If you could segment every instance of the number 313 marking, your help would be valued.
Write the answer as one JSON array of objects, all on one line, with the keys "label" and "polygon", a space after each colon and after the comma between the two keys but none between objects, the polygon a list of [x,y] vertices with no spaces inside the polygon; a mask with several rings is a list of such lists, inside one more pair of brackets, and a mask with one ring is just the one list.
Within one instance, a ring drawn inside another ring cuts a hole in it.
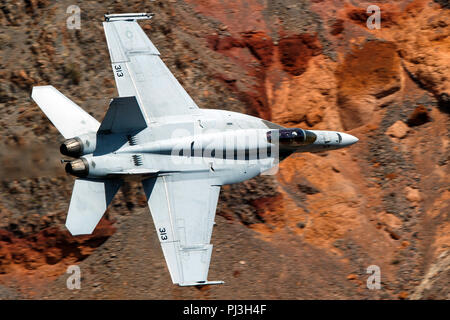
[{"label": "number 313 marking", "polygon": [[117,77],[122,77],[124,76],[123,71],[121,67],[121,65],[115,65],[114,68],[116,72]]},{"label": "number 313 marking", "polygon": [[168,235],[167,237],[166,229],[164,228],[159,228],[160,236],[161,240],[166,241],[164,240],[168,240]]}]

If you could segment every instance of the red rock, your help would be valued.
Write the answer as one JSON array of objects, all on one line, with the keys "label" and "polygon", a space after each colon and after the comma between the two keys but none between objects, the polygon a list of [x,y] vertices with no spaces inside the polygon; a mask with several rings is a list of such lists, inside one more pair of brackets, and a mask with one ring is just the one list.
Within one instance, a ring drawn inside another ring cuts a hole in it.
[{"label": "red rock", "polygon": [[344,20],[340,19],[339,19],[335,21],[335,23],[330,27],[332,28],[330,32],[331,34],[336,36],[337,35],[341,34],[344,30]]},{"label": "red rock", "polygon": [[280,51],[279,56],[284,70],[290,74],[296,76],[303,74],[306,70],[309,60],[314,56],[321,54],[321,48],[316,35],[304,34],[288,36],[281,38],[278,45]]},{"label": "red rock", "polygon": [[246,45],[250,50],[255,57],[262,62],[265,67],[271,66],[273,56],[273,52],[274,48],[272,38],[263,32],[247,32],[242,34],[242,36]]}]

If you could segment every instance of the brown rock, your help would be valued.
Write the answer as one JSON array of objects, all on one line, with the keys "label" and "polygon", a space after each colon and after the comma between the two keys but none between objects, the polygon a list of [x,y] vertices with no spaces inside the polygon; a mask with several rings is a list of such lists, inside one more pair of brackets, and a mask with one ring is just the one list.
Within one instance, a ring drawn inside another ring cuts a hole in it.
[{"label": "brown rock", "polygon": [[335,36],[341,34],[344,30],[344,20],[340,19],[339,19],[335,21],[331,27],[331,29],[330,33]]},{"label": "brown rock", "polygon": [[49,248],[45,253],[46,262],[51,265],[55,264],[61,261],[63,257],[62,251],[60,248],[56,248],[52,247],[54,248]]},{"label": "brown rock", "polygon": [[408,293],[404,291],[403,291],[399,293],[398,298],[402,300],[404,300],[408,298]]},{"label": "brown rock", "polygon": [[398,233],[391,229],[390,227],[386,226],[385,229],[385,231],[389,234],[391,238],[395,240],[399,240],[401,237]]},{"label": "brown rock", "polygon": [[17,71],[11,73],[10,80],[18,86],[23,89],[29,89],[35,82],[27,73],[24,69]]},{"label": "brown rock", "polygon": [[419,106],[412,112],[408,118],[407,123],[409,127],[421,125],[425,123],[430,121],[430,117],[429,117],[427,108],[422,105]]}]

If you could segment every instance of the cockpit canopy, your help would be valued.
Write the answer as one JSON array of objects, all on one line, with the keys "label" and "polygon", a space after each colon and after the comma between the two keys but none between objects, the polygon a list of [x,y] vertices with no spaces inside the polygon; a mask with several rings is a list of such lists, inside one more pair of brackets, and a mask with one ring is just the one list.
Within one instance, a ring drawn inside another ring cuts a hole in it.
[{"label": "cockpit canopy", "polygon": [[289,147],[293,147],[302,146],[314,143],[318,137],[313,132],[297,128],[285,128],[287,129],[272,130],[267,132],[267,138],[268,142],[273,143],[278,143],[282,146]]}]

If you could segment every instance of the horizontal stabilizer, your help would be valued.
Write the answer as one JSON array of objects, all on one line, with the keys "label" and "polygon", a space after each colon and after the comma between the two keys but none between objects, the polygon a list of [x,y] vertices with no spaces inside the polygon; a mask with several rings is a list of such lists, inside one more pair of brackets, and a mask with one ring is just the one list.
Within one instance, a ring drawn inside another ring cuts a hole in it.
[{"label": "horizontal stabilizer", "polygon": [[112,99],[109,108],[101,125],[98,131],[100,133],[116,133],[138,131],[147,127],[146,122],[135,96],[131,97],[123,97]]},{"label": "horizontal stabilizer", "polygon": [[[176,241],[177,242],[170,242],[160,243],[163,251],[173,283],[176,283],[181,286],[204,285],[208,283],[207,277],[213,245],[205,245],[189,248],[180,246],[180,242]],[[223,281],[213,281],[217,284],[223,283]]]},{"label": "horizontal stabilizer", "polygon": [[94,230],[110,203],[122,184],[122,180],[117,179],[107,180],[100,180],[78,179],[75,182],[66,223],[66,226],[72,235],[76,235],[91,234]]},{"label": "horizontal stabilizer", "polygon": [[31,97],[38,105],[48,118],[63,136],[66,139],[72,138],[90,132],[96,132],[100,126],[99,122],[73,102],[52,86],[35,86],[33,88]]}]

